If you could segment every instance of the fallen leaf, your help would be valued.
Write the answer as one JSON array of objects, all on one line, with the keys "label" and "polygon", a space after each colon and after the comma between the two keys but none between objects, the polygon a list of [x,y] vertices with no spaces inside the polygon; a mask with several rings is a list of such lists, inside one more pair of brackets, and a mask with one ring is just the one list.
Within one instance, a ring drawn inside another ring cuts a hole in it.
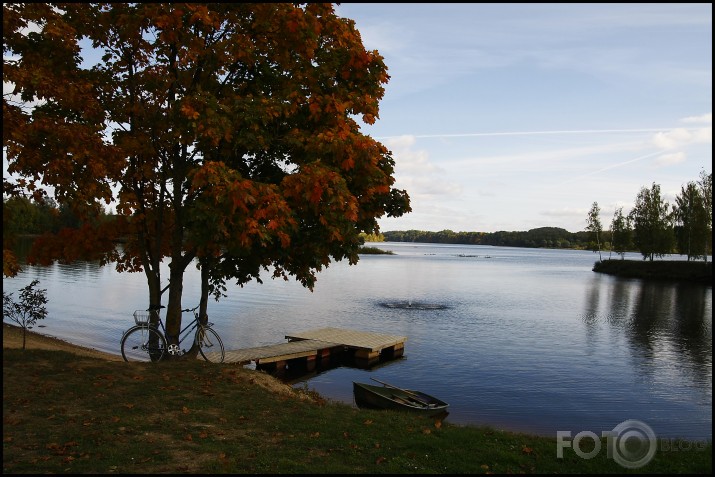
[{"label": "fallen leaf", "polygon": [[184,414],[188,414],[189,413],[189,409],[185,406],[183,406],[182,411]]}]

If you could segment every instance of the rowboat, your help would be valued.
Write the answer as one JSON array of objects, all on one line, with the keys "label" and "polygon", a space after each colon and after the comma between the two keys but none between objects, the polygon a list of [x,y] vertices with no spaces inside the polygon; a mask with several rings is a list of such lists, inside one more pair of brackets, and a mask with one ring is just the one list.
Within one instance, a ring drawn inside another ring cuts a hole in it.
[{"label": "rowboat", "polygon": [[435,397],[419,391],[403,389],[384,383],[383,387],[364,383],[353,382],[353,389],[355,401],[358,406],[362,408],[383,409],[390,409],[407,411],[419,413],[430,416],[445,413],[449,404]]}]

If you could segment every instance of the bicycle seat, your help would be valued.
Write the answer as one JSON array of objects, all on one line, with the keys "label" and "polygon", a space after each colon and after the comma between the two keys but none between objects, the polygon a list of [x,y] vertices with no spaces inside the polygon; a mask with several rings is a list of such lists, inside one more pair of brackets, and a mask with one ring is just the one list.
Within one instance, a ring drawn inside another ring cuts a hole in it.
[{"label": "bicycle seat", "polygon": [[149,306],[148,311],[155,311],[166,307],[162,305],[150,305],[150,308]]}]

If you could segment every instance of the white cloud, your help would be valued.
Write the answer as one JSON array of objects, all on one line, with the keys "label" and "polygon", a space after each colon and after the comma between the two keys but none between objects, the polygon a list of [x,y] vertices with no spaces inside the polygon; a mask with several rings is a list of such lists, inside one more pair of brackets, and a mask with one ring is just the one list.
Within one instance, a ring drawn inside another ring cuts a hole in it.
[{"label": "white cloud", "polygon": [[706,128],[703,128],[696,131],[694,137],[695,142],[707,144],[712,144],[712,130],[711,126]]},{"label": "white cloud", "polygon": [[663,149],[673,149],[693,141],[693,133],[684,128],[677,128],[669,131],[656,133],[653,137],[653,144],[657,147]]},{"label": "white cloud", "polygon": [[701,123],[712,124],[712,113],[708,113],[698,116],[691,116],[681,119],[681,122],[686,123]]},{"label": "white cloud", "polygon": [[665,154],[660,156],[654,161],[655,165],[659,167],[663,167],[678,164],[684,162],[686,159],[686,155],[683,151],[670,154]]},{"label": "white cloud", "polygon": [[425,198],[438,196],[445,197],[459,196],[462,192],[462,185],[444,178],[445,170],[432,162],[426,150],[414,148],[416,141],[414,136],[406,135],[390,139],[384,143],[392,152],[396,164],[395,169],[396,187],[406,189],[412,198]]}]

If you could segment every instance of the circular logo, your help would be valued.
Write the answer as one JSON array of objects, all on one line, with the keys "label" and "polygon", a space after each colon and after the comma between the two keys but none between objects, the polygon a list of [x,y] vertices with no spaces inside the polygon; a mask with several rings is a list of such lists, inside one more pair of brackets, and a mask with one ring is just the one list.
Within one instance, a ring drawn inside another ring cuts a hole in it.
[{"label": "circular logo", "polygon": [[615,427],[610,434],[616,440],[611,447],[613,451],[612,457],[617,463],[626,468],[634,469],[642,467],[652,460],[657,450],[657,441],[654,431],[646,424],[637,420],[626,420]]}]

